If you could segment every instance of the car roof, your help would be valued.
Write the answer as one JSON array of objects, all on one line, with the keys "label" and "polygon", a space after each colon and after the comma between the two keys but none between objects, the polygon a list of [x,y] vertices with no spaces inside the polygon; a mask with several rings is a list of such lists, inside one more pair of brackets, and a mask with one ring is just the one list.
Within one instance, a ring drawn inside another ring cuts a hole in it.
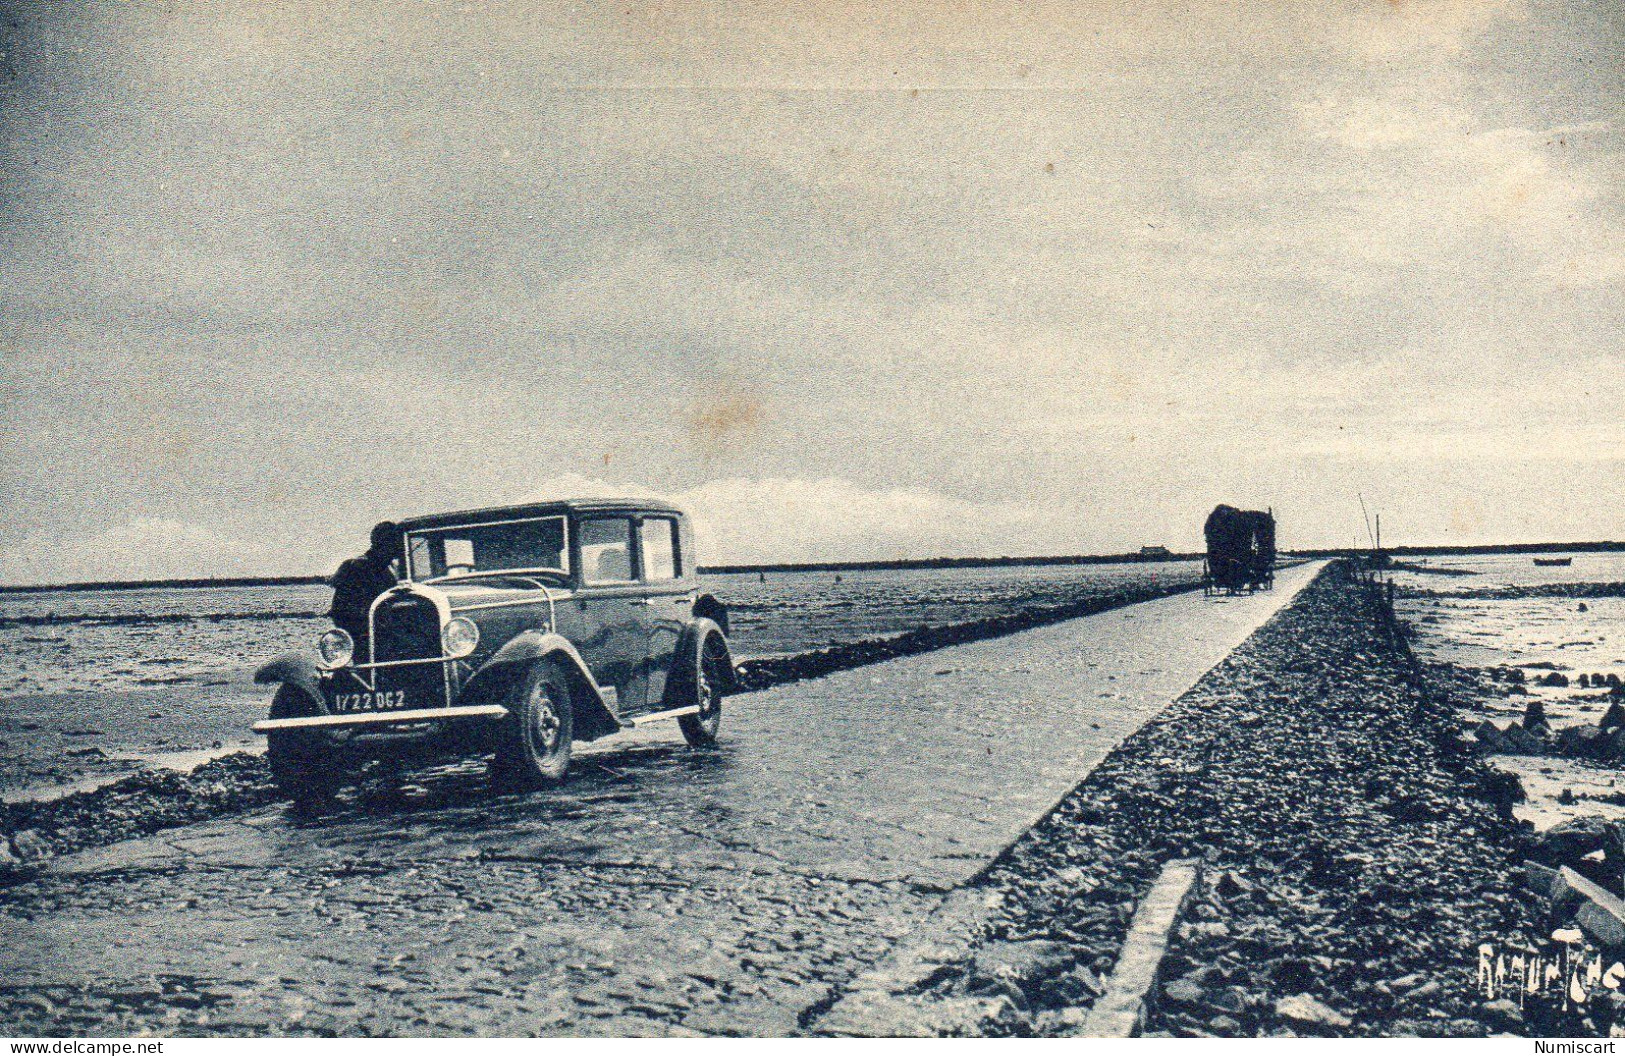
[{"label": "car roof", "polygon": [[462,524],[474,521],[516,520],[542,516],[576,513],[654,513],[684,516],[682,509],[660,500],[606,497],[602,498],[574,498],[514,505],[490,507],[418,516],[401,520],[398,524],[402,532]]}]

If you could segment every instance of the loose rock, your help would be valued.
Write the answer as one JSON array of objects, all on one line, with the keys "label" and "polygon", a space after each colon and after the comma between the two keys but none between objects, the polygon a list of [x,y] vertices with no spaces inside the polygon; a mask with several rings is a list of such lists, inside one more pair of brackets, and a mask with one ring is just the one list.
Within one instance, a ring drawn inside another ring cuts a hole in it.
[{"label": "loose rock", "polygon": [[1297,1025],[1326,1029],[1343,1029],[1351,1024],[1351,1019],[1310,995],[1301,994],[1280,999],[1275,1003],[1274,1010],[1277,1016]]}]

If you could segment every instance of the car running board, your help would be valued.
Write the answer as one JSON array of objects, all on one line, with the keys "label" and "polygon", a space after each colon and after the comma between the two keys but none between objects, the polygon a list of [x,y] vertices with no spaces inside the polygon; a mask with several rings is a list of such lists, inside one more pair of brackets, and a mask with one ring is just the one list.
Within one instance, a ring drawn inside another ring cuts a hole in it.
[{"label": "car running board", "polygon": [[499,719],[508,716],[508,709],[499,705],[476,706],[339,714],[264,720],[255,723],[252,728],[256,732],[292,729],[471,719]]},{"label": "car running board", "polygon": [[698,714],[700,707],[692,705],[634,717],[622,721],[626,725],[636,727],[659,721],[679,718],[684,716]]}]

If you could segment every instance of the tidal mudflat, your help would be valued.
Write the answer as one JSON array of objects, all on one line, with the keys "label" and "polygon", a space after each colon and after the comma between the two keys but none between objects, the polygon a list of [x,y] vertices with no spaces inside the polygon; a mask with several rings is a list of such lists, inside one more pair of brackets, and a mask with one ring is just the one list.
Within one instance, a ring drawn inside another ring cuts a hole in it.
[{"label": "tidal mudflat", "polygon": [[[1476,724],[1524,721],[1536,701],[1554,730],[1598,726],[1611,700],[1607,611],[1619,571],[1606,556],[1585,577],[1541,579],[1519,567],[1396,572],[1397,600],[1346,561],[1283,574],[1276,597],[1173,597],[1058,623],[1077,608],[1180,586],[1162,583],[1086,591],[890,636],[884,649],[849,642],[747,662],[768,689],[736,698],[735,740],[694,757],[655,737],[584,757],[581,775],[562,794],[516,799],[493,795],[470,766],[365,780],[331,817],[297,818],[270,787],[259,759],[238,754],[182,775],[134,778],[48,806],[7,808],[35,825],[38,859],[11,873],[11,925],[42,950],[76,943],[74,913],[135,922],[117,961],[20,957],[9,1015],[34,1027],[169,1024],[186,1032],[483,1032],[501,1027],[539,1033],[852,1032],[851,1005],[867,994],[854,983],[932,931],[944,905],[972,907],[961,943],[932,946],[929,976],[900,983],[908,1032],[1067,1036],[1084,1030],[1158,870],[1174,858],[1202,861],[1204,877],[1179,912],[1145,1029],[1175,1036],[1606,1034],[1622,1010],[1604,1005],[1563,1022],[1480,992],[1478,946],[1534,946],[1551,927],[1547,895],[1530,887],[1526,858],[1612,868],[1601,828],[1541,831],[1542,795],[1524,802],[1509,767],[1580,766],[1611,781],[1607,761],[1485,754]],[[194,925],[272,940],[281,981],[267,990],[245,963],[208,976],[167,938]],[[524,914],[546,889],[603,925],[563,928]],[[1570,782],[1548,800],[1571,821],[1614,793]],[[698,921],[681,950],[660,946],[670,915]],[[345,928],[312,974],[308,945],[336,920]],[[120,974],[133,956],[168,983],[142,989]],[[463,869],[503,878],[500,888],[469,897]],[[449,971],[460,981],[444,1001],[415,983]],[[468,920],[482,948],[504,927],[502,960],[481,962]],[[400,961],[384,938],[410,934],[416,961]],[[438,887],[432,914],[417,909],[425,877]],[[246,897],[267,887],[289,895],[264,907]],[[343,992],[338,1012],[315,997]]]},{"label": "tidal mudflat", "polygon": [[1411,644],[1418,658],[1454,683],[1462,732],[1475,738],[1487,721],[1502,730],[1522,726],[1531,713],[1543,714],[1553,739],[1548,746],[1518,736],[1483,746],[1496,766],[1519,776],[1528,798],[1515,809],[1541,831],[1585,813],[1625,818],[1625,784],[1620,784],[1621,755],[1600,750],[1585,753],[1561,751],[1555,739],[1565,730],[1594,727],[1621,698],[1619,686],[1625,667],[1625,553],[1577,553],[1568,565],[1536,565],[1535,558],[1551,559],[1559,555],[1503,555],[1433,559],[1424,571],[1403,570],[1392,574],[1398,591],[1398,616],[1412,627]]},{"label": "tidal mudflat", "polygon": [[1212,668],[1315,575],[1316,565],[1282,571],[1274,592],[1212,599],[1192,591],[739,694],[725,701],[722,740],[710,749],[688,749],[675,730],[653,726],[589,746],[563,786],[520,795],[494,788],[477,763],[369,776],[321,813],[257,797],[267,786],[260,760],[239,754],[149,790],[121,784],[70,800],[28,843],[48,853],[106,833],[111,818],[131,837],[151,818],[162,831],[9,871],[0,916],[10,940],[0,953],[0,1023],[19,1033],[334,1034],[782,1034],[810,1030],[848,981],[910,934],[940,901],[969,882],[1118,742]]}]

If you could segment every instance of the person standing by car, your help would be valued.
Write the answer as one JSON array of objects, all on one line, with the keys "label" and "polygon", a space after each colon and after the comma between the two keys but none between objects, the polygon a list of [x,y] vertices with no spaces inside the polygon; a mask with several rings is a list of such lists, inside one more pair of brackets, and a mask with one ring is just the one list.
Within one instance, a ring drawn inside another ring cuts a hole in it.
[{"label": "person standing by car", "polygon": [[368,640],[368,613],[373,602],[378,596],[396,585],[399,580],[400,564],[396,557],[400,544],[400,530],[394,522],[384,521],[372,528],[369,550],[363,555],[344,561],[331,579],[334,595],[329,614],[335,626],[349,633],[355,643],[357,655],[365,655],[364,646]]}]

